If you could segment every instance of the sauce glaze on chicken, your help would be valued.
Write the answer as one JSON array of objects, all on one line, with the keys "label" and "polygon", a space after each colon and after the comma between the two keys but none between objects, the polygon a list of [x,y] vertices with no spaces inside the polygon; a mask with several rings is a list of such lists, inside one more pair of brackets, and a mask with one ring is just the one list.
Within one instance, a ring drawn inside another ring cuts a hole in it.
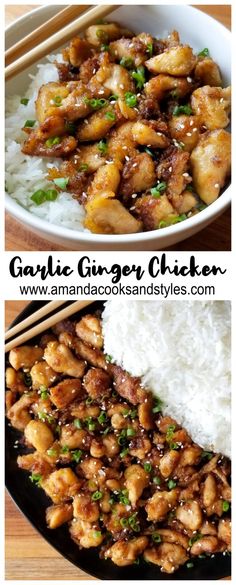
[{"label": "sauce glaze on chicken", "polygon": [[43,489],[52,502],[46,509],[46,525],[53,530],[67,522],[71,538],[81,548],[97,547],[101,558],[111,559],[116,565],[123,567],[137,562],[142,557],[146,562],[158,565],[163,572],[171,574],[182,565],[193,566],[195,558],[230,551],[230,461],[222,455],[204,451],[175,420],[162,414],[160,401],[140,385],[140,379],[133,377],[112,362],[112,357],[104,354],[100,313],[83,316],[78,322],[63,321],[41,337],[38,344],[22,346],[11,350],[6,375],[6,402],[7,416],[12,426],[23,433],[22,441],[16,443],[24,452],[17,457],[18,466],[31,474],[29,479]]},{"label": "sauce glaze on chicken", "polygon": [[36,105],[37,126],[22,128],[28,134],[22,148],[24,154],[44,157],[53,157],[64,160],[48,170],[48,181],[56,181],[56,189],[70,192],[84,207],[86,214],[84,226],[94,233],[121,234],[159,229],[179,222],[197,213],[216,200],[229,179],[231,162],[230,135],[226,129],[229,123],[230,101],[230,87],[224,88],[219,67],[211,58],[206,48],[196,56],[190,46],[181,44],[178,32],[174,30],[166,39],[157,39],[145,32],[137,35],[114,22],[90,26],[85,32],[84,38],[75,37],[63,52],[64,63],[57,63],[58,81],[45,84],[39,89]]}]

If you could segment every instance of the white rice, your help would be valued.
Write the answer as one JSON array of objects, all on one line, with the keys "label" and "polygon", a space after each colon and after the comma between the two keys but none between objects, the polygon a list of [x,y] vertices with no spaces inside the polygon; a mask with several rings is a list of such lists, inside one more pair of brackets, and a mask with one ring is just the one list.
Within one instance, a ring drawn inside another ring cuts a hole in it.
[{"label": "white rice", "polygon": [[206,450],[211,450],[230,456],[231,449],[230,416],[231,393],[230,386],[231,355],[230,350],[231,324],[230,303],[225,301],[182,301],[128,301],[122,300],[107,301],[103,317],[103,330],[105,341],[105,352],[112,356],[113,360],[133,375],[142,377],[142,383],[163,401],[163,412],[171,416],[188,431],[194,441],[199,444]]},{"label": "white rice", "polygon": [[[52,62],[55,60],[62,61],[61,54],[48,56],[49,62],[45,64],[39,64],[36,76],[30,75],[32,81],[25,95],[21,96],[17,95],[7,98],[6,103],[6,172],[5,176],[6,182],[6,189],[9,195],[14,199],[22,206],[39,217],[49,222],[79,231],[86,231],[83,226],[83,220],[85,215],[83,207],[67,192],[61,192],[55,201],[51,202],[45,202],[38,206],[31,200],[32,194],[39,189],[55,188],[55,184],[47,182],[46,175],[50,166],[59,166],[62,161],[59,159],[55,159],[27,156],[21,152],[21,144],[26,139],[26,135],[21,129],[24,125],[26,120],[36,119],[35,105],[35,101],[39,89],[41,85],[49,82],[58,80],[58,75],[56,67]],[[23,96],[30,100],[26,106],[19,103]]]}]

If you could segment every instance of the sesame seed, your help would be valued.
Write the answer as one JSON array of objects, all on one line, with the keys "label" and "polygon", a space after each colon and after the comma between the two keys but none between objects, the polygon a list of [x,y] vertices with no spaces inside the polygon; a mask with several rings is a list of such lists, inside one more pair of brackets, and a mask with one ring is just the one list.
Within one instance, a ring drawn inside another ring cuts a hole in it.
[{"label": "sesame seed", "polygon": [[189,132],[185,134],[187,135],[185,136],[191,137],[192,133],[191,132]]},{"label": "sesame seed", "polygon": [[131,206],[133,207],[130,207],[130,211],[135,210],[135,206]]},{"label": "sesame seed", "polygon": [[196,132],[198,130],[195,126],[195,128],[193,128],[192,132]]},{"label": "sesame seed", "polygon": [[138,163],[135,163],[132,165],[134,169],[136,167],[138,166]]},{"label": "sesame seed", "polygon": [[192,78],[188,76],[187,79],[188,83],[191,83],[192,82]]},{"label": "sesame seed", "polygon": [[120,88],[123,89],[124,89],[124,85],[122,84],[120,84]]},{"label": "sesame seed", "polygon": [[191,127],[194,123],[193,119],[192,121],[191,119],[189,124]]},{"label": "sesame seed", "polygon": [[127,150],[129,148],[126,146],[122,146],[123,151],[124,150]]},{"label": "sesame seed", "polygon": [[223,97],[220,99],[220,103],[223,103],[224,102],[224,98]]},{"label": "sesame seed", "polygon": [[130,159],[130,157],[126,155],[125,158],[126,161],[128,162]]},{"label": "sesame seed", "polygon": [[131,196],[132,198],[136,198],[137,197],[137,193],[133,193]]},{"label": "sesame seed", "polygon": [[179,124],[179,128],[184,129],[185,125],[183,124]]},{"label": "sesame seed", "polygon": [[169,172],[172,172],[173,168],[171,165],[168,169]]},{"label": "sesame seed", "polygon": [[96,68],[94,68],[92,73],[95,74],[96,74]]},{"label": "sesame seed", "polygon": [[183,177],[189,177],[189,176],[188,172],[184,172],[183,175]]},{"label": "sesame seed", "polygon": [[213,186],[216,188],[219,188],[220,187],[219,183],[217,183]]}]

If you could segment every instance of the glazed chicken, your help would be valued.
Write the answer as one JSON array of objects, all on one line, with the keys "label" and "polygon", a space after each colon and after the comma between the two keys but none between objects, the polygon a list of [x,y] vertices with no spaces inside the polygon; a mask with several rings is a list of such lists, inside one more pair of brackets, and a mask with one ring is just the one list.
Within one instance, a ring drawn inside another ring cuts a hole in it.
[{"label": "glazed chicken", "polygon": [[[229,181],[231,164],[230,135],[228,130],[230,111],[230,87],[224,88],[220,70],[206,48],[196,56],[191,47],[181,43],[178,32],[174,31],[163,39],[157,39],[146,33],[136,34],[116,23],[104,23],[91,26],[84,32],[84,38],[75,37],[62,51],[63,62],[55,62],[59,81],[48,82],[39,89],[35,105],[37,119],[31,128],[26,124],[23,130],[28,135],[22,146],[22,153],[31,156],[50,157],[47,179],[53,201],[61,191],[70,193],[85,210],[84,227],[96,234],[125,234],[160,229],[176,224],[198,213],[217,198]],[[45,199],[39,199],[36,191],[30,199],[39,206]]]},{"label": "glazed chicken", "polygon": [[97,547],[101,558],[109,559],[121,568],[143,560],[158,566],[164,573],[171,574],[190,561],[193,565],[195,557],[230,552],[230,502],[231,498],[230,479],[230,461],[221,455],[203,451],[177,422],[161,413],[161,402],[139,383],[141,379],[132,377],[113,362],[112,357],[103,353],[103,339],[100,313],[96,312],[74,321],[62,321],[33,345],[21,346],[9,352],[6,376],[6,406],[9,423],[23,434],[21,441],[17,441],[18,453],[17,461],[20,468],[30,473],[29,479],[46,493],[53,503],[46,510],[46,521],[48,528],[55,529],[68,522],[71,538],[81,548]]}]

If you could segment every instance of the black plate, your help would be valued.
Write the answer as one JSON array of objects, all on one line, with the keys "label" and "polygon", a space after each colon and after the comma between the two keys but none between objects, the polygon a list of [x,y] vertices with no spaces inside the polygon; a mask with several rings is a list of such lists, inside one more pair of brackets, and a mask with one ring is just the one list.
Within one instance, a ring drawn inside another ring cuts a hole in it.
[{"label": "black plate", "polygon": [[[215,580],[231,575],[231,556],[218,554],[213,558],[198,559],[194,560],[194,567],[189,569],[185,566],[181,568],[172,575],[162,573],[157,566],[141,561],[139,565],[132,565],[121,569],[108,560],[100,560],[98,550],[93,548],[80,550],[70,537],[66,524],[55,530],[49,530],[46,525],[44,510],[52,503],[42,490],[33,485],[29,480],[29,476],[27,472],[19,469],[16,461],[18,453],[23,450],[14,448],[15,441],[20,439],[22,434],[8,424],[7,420],[6,425],[6,486],[12,498],[21,511],[46,540],[63,556],[88,574],[103,580]],[[12,324],[12,326],[20,322],[40,308],[45,303],[38,301],[33,301],[23,310]],[[103,306],[102,302],[97,302],[92,305],[94,310]],[[89,308],[85,308],[79,315],[85,314]]]}]

